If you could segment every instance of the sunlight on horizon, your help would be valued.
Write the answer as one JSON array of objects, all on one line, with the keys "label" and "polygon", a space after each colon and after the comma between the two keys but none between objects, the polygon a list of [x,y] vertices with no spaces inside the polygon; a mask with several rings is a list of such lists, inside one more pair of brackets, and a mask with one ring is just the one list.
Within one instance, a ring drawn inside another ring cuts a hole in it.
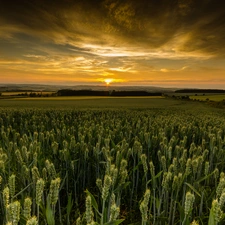
[{"label": "sunlight on horizon", "polygon": [[104,80],[107,85],[110,85],[111,82],[112,84],[113,80],[114,79],[109,79],[111,78],[107,79]]}]

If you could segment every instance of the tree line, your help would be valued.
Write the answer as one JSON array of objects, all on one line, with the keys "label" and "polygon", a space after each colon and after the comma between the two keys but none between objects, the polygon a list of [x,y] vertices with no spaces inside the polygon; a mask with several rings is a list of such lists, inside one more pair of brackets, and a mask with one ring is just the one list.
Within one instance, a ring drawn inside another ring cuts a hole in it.
[{"label": "tree line", "polygon": [[162,93],[160,92],[156,92],[138,91],[114,91],[116,90],[109,91],[85,90],[78,90],[62,89],[64,90],[59,90],[57,93],[58,96],[162,96]]}]

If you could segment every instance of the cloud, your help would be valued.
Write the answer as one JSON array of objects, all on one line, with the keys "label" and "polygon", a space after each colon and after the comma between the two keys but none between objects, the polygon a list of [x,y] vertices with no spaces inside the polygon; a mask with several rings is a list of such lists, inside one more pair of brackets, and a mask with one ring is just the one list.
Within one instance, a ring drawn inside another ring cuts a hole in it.
[{"label": "cloud", "polygon": [[111,68],[108,70],[114,71],[123,72],[127,72],[127,71],[131,72],[135,72],[135,73],[138,71],[132,70],[132,67],[125,66],[127,67],[123,67]]},{"label": "cloud", "polygon": [[[30,72],[34,74],[59,75],[62,74],[69,79],[76,78],[77,80],[94,79],[105,77],[113,77],[117,79],[129,80],[129,76],[135,80],[134,76],[141,76],[145,83],[152,74],[157,81],[156,72],[159,80],[169,80],[168,76],[174,76],[177,81],[179,76],[185,80],[188,72],[199,71],[207,71],[206,67],[212,68],[211,72],[221,73],[224,69],[225,45],[225,5],[222,1],[204,0],[173,0],[167,1],[137,0],[88,0],[84,1],[74,0],[56,0],[52,1],[40,0],[22,0],[17,4],[11,0],[1,0],[0,17],[0,69],[6,71]],[[221,65],[210,65],[216,60],[222,60]]]},{"label": "cloud", "polygon": [[[120,1],[116,0],[88,1],[83,2],[79,1],[54,1],[54,4],[46,1],[29,1],[21,0],[19,4],[12,6],[11,1],[3,0],[4,4],[1,10],[0,20],[4,25],[3,29],[7,31],[5,34],[1,31],[0,36],[12,37],[14,33],[22,32],[32,36],[39,37],[44,40],[48,41],[52,40],[57,44],[67,44],[78,47],[88,45],[97,54],[101,54],[104,56],[124,56],[123,47],[145,48],[147,50],[161,50],[162,53],[169,53],[163,49],[171,50],[169,43],[186,36],[182,43],[176,43],[176,54],[193,56],[193,53],[199,52],[215,56],[223,54],[223,48],[220,48],[225,36],[224,19],[225,12],[224,7],[220,4],[216,4],[211,0],[201,0],[196,2],[192,0],[166,1],[159,1],[157,2],[144,0],[138,1],[130,0]],[[106,46],[114,47],[118,54],[108,51]],[[106,50],[102,52],[94,46],[101,46]],[[140,51],[135,54],[142,54]],[[215,9],[215,14],[211,9]]]},{"label": "cloud", "polygon": [[181,67],[183,68],[177,69],[169,69],[163,68],[159,70],[162,72],[178,72],[186,70],[188,67],[186,66]]}]

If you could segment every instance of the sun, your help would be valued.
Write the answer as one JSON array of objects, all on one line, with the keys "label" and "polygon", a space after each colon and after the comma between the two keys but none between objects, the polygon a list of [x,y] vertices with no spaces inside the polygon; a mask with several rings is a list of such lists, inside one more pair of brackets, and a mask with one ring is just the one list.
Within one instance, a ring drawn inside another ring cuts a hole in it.
[{"label": "sun", "polygon": [[108,85],[114,80],[112,79],[108,79],[110,78],[104,80],[107,85]]}]

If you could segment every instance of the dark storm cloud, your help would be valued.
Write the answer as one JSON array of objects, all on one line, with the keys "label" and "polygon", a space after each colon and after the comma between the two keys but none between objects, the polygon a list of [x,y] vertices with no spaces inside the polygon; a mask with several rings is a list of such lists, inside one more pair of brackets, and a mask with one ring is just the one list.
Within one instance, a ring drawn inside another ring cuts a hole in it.
[{"label": "dark storm cloud", "polygon": [[0,0],[0,37],[9,40],[15,38],[19,40],[18,33],[23,33],[34,37],[46,42],[53,41],[57,44],[69,45],[81,48],[85,52],[89,51],[95,54],[102,54],[102,50],[93,45],[103,46],[120,47],[120,46],[141,47],[147,51],[151,51],[155,49],[163,49],[163,51],[183,52],[191,55],[200,54],[204,54],[212,56],[223,56],[225,51],[225,2],[218,0],[140,0],[93,0],[84,1],[78,0],[20,0],[16,1],[4,0]]}]

